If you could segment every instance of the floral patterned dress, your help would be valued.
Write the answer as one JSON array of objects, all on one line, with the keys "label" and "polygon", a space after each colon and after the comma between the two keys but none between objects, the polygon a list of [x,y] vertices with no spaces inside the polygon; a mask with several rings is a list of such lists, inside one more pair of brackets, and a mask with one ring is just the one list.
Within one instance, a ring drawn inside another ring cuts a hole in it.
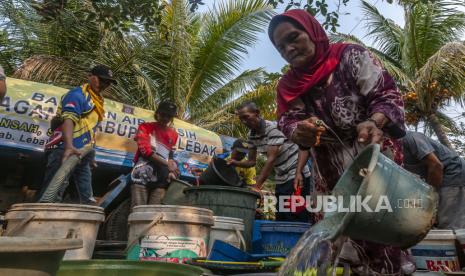
[{"label": "floral patterned dress", "polygon": [[[279,127],[289,138],[297,125],[298,121],[314,116],[322,120],[330,128],[321,137],[321,144],[312,149],[313,164],[314,190],[315,194],[329,194],[346,168],[350,165],[353,159],[364,147],[357,142],[357,125],[370,117],[373,113],[382,113],[389,119],[389,123],[383,128],[384,134],[384,140],[381,151],[401,166],[403,158],[401,142],[397,139],[405,135],[403,100],[394,80],[380,64],[365,48],[355,45],[350,45],[345,48],[338,66],[324,84],[313,88],[290,105],[290,109],[279,118]],[[400,262],[400,249],[388,246],[382,246],[364,241],[350,241],[350,250],[357,255],[360,262],[360,267],[352,267],[362,275],[401,275]],[[315,214],[314,221],[318,221],[322,218],[322,214]]]}]

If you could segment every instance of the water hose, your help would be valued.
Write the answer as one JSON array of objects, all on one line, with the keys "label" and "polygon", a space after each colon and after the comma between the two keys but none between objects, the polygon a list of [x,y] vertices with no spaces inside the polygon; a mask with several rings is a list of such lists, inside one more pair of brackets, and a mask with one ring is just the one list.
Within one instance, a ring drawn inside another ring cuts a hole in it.
[{"label": "water hose", "polygon": [[78,165],[80,161],[88,155],[94,152],[94,148],[90,146],[86,146],[80,150],[81,154],[80,156],[74,155],[70,156],[68,159],[63,162],[61,166],[55,174],[42,195],[39,202],[44,203],[54,203],[57,201],[57,197],[58,193],[62,187],[62,186],[69,177],[76,165]]}]

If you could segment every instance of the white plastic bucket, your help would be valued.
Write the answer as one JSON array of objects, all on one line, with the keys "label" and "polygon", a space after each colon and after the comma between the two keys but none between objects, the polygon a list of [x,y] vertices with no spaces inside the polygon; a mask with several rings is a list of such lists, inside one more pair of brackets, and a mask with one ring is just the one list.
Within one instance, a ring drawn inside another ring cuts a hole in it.
[{"label": "white plastic bucket", "polygon": [[458,229],[454,231],[455,233],[456,238],[460,244],[460,247],[465,254],[465,229]]},{"label": "white plastic bucket", "polygon": [[95,206],[72,204],[38,203],[29,203],[25,204],[14,204],[4,217],[7,221],[7,229],[5,235],[35,238],[75,238],[82,239],[83,243],[83,248],[79,249],[67,250],[63,260],[82,260],[91,259],[93,252],[99,227],[105,218],[103,208]]},{"label": "white plastic bucket", "polygon": [[181,263],[193,258],[206,257],[208,253],[207,250],[210,234],[210,228],[214,225],[213,213],[211,210],[200,208],[184,206],[168,205],[141,205],[133,208],[133,212],[129,215],[128,259],[151,260]]},{"label": "white plastic bucket", "polygon": [[431,230],[421,242],[415,246],[411,248],[412,254],[414,256],[416,265],[418,269],[423,269],[431,271],[445,271],[444,267],[448,267],[452,271],[460,271],[460,267],[455,246],[455,236],[452,230]]},{"label": "white plastic bucket", "polygon": [[209,252],[212,247],[215,240],[220,240],[230,244],[238,248],[242,248],[245,252],[245,241],[243,237],[244,225],[243,219],[238,218],[228,217],[214,216],[214,225],[211,229],[209,247]]}]

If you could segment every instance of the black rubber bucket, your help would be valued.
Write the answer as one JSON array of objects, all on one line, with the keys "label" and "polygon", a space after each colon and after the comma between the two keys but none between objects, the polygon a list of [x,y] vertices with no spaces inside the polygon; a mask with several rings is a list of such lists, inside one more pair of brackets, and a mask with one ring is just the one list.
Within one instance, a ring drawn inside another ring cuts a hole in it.
[{"label": "black rubber bucket", "polygon": [[241,187],[243,183],[242,182],[234,167],[234,166],[227,165],[226,160],[218,158],[213,158],[209,166],[201,175],[199,180],[201,185],[215,185],[226,186]]}]

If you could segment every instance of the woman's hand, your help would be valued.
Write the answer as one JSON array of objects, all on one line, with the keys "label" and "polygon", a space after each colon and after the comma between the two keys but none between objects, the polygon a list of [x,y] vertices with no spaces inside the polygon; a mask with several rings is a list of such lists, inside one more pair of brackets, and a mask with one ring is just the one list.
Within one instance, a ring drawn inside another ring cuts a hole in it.
[{"label": "woman's hand", "polygon": [[384,134],[382,130],[378,128],[374,122],[370,120],[361,123],[357,125],[358,141],[359,142],[365,145],[372,144],[376,144],[374,143],[380,144],[383,140],[383,134]]},{"label": "woman's hand", "polygon": [[316,117],[311,117],[311,118],[298,122],[296,128],[292,134],[291,140],[300,146],[308,148],[312,147],[317,144],[319,144],[319,137],[325,130],[324,126],[320,126],[316,123],[320,120]]}]

